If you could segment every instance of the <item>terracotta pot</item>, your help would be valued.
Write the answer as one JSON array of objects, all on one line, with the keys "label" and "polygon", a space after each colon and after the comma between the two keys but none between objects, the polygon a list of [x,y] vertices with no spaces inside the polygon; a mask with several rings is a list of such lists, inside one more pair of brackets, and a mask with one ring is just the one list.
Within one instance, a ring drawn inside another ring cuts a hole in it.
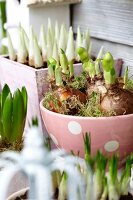
[{"label": "terracotta pot", "polygon": [[92,154],[96,154],[97,150],[101,150],[105,155],[110,156],[116,152],[120,153],[120,158],[121,162],[133,149],[133,136],[132,138],[133,130],[133,114],[120,116],[104,117],[82,117],[66,115],[55,113],[46,109],[43,105],[43,101],[41,101],[40,106],[41,113],[42,115],[43,121],[49,134],[54,142],[59,148],[63,148],[69,152],[73,149],[76,154],[79,150],[81,156],[83,157],[84,151],[83,139],[83,135],[87,132],[91,134],[91,142]]}]

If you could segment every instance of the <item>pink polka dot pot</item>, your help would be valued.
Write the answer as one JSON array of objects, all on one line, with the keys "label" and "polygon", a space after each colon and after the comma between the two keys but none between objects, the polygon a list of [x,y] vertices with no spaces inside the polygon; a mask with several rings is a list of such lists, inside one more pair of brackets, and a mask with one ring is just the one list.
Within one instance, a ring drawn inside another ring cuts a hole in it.
[{"label": "pink polka dot pot", "polygon": [[83,134],[87,132],[91,134],[91,144],[92,154],[96,154],[97,150],[102,150],[105,156],[110,156],[115,153],[119,153],[121,162],[129,153],[133,152],[133,114],[120,116],[104,117],[82,117],[59,114],[48,110],[43,106],[43,101],[41,101],[40,106],[43,121],[50,136],[53,141],[58,148],[62,148],[70,152],[72,149],[76,154],[79,150],[81,158],[84,154]]}]

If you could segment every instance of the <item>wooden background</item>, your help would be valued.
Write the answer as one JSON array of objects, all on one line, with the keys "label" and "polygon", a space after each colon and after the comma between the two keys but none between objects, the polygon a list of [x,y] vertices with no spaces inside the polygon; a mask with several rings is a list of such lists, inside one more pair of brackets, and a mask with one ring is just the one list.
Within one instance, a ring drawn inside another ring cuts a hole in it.
[{"label": "wooden background", "polygon": [[[116,58],[120,57],[124,59],[124,65],[133,66],[133,1],[131,0],[83,0],[82,3],[73,6],[72,9],[72,24],[74,28],[75,33],[76,32],[77,26],[80,25],[82,31],[89,27],[89,28],[92,39],[93,45],[93,50],[92,50],[94,54],[98,54],[97,53],[101,45],[104,45],[105,49],[105,51],[110,51]],[[133,74],[133,67],[130,67],[130,73]]]}]

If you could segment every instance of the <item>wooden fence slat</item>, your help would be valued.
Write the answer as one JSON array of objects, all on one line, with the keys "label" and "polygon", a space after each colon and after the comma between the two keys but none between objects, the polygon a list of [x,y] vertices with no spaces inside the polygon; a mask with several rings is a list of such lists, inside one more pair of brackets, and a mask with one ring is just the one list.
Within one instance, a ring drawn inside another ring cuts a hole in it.
[{"label": "wooden fence slat", "polygon": [[79,24],[82,30],[83,30],[89,27],[91,35],[92,36],[97,38],[111,41],[128,45],[133,46],[133,1],[131,0],[82,0],[84,1],[80,4],[74,5],[73,8],[73,21],[74,31],[76,32],[77,27]]}]

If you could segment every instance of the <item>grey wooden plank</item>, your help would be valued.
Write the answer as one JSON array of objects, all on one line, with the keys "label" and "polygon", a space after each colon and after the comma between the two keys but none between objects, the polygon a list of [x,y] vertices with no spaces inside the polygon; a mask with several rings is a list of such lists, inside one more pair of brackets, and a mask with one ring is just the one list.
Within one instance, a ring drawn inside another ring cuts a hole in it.
[{"label": "grey wooden plank", "polygon": [[99,50],[101,46],[104,46],[104,54],[107,51],[111,52],[115,59],[120,58],[122,58],[124,62],[124,66],[122,71],[122,75],[123,74],[126,67],[127,66],[129,66],[129,73],[131,77],[133,74],[133,47],[121,44],[111,42],[103,40],[95,39],[97,38],[93,38],[91,39],[92,41],[92,54],[96,56],[97,56]]},{"label": "grey wooden plank", "polygon": [[43,6],[51,6],[51,5],[53,6],[56,5],[54,6],[58,5],[73,4],[81,2],[81,0],[49,0],[51,1],[47,0],[27,0],[27,5],[30,6],[38,7]]},{"label": "grey wooden plank", "polygon": [[73,5],[73,22],[74,30],[76,33],[76,29],[79,24],[82,30],[85,30],[88,26],[90,30],[91,36],[101,39],[103,39],[119,43],[127,44],[133,46],[133,1],[131,0],[83,0],[83,2],[77,5]]}]

